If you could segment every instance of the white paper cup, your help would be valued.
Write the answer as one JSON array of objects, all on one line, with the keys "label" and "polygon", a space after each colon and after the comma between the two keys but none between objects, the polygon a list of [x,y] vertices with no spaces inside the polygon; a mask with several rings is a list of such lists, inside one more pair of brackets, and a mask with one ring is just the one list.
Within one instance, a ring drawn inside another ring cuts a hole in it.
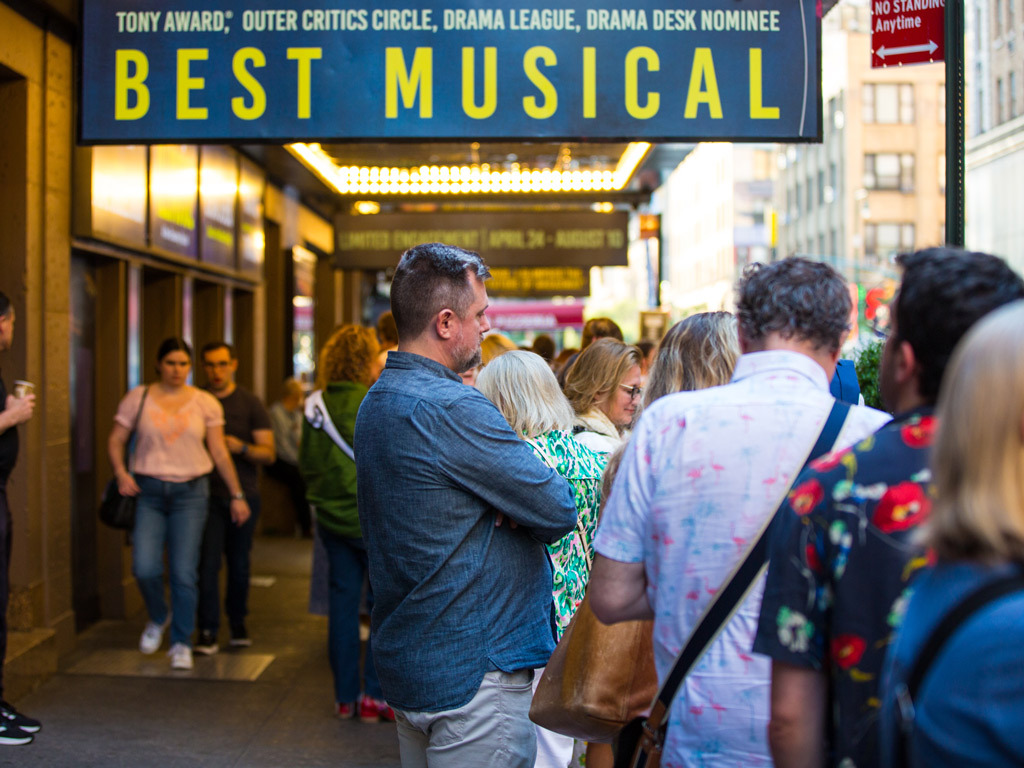
[{"label": "white paper cup", "polygon": [[34,394],[34,384],[31,382],[23,380],[14,380],[14,396],[20,400],[28,395]]}]

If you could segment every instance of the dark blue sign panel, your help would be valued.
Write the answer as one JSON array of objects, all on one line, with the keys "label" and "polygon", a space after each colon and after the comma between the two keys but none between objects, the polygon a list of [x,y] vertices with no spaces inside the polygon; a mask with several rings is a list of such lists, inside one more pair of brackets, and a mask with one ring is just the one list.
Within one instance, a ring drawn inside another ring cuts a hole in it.
[{"label": "dark blue sign panel", "polygon": [[549,8],[530,0],[393,0],[361,3],[348,0],[301,0],[288,4],[262,0],[225,0],[212,7],[184,0],[84,1],[80,139],[85,143],[262,141],[392,139],[523,140],[817,140],[820,135],[820,23],[816,0],[684,0],[630,3],[592,2]]}]

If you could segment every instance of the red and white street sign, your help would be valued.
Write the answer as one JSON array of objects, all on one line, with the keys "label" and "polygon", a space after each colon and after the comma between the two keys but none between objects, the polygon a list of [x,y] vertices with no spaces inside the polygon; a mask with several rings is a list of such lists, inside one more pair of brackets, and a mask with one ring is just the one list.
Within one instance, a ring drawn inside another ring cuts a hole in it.
[{"label": "red and white street sign", "polygon": [[944,24],[945,0],[872,0],[871,67],[876,68],[900,65],[939,62],[944,60]]}]

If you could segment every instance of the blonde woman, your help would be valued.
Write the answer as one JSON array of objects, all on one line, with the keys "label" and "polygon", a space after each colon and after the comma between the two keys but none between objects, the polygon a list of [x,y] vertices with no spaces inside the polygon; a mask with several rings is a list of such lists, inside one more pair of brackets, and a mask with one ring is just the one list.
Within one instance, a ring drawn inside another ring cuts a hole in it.
[{"label": "blonde woman", "polygon": [[610,453],[621,443],[638,415],[642,391],[641,380],[641,353],[637,348],[612,338],[603,338],[595,341],[582,351],[568,373],[565,384],[565,394],[576,415],[572,429],[580,442],[589,448],[601,453]]},{"label": "blonde woman", "polygon": [[[1024,302],[1018,301],[981,320],[956,350],[941,388],[937,413],[939,428],[931,459],[937,495],[922,535],[937,557],[937,566],[918,577],[898,635],[888,655],[882,686],[882,765],[907,765],[897,747],[897,694],[935,627],[966,595],[1000,577],[1024,571],[1024,335]],[[1024,669],[1019,652],[1024,643],[1024,591],[1015,591],[991,602],[961,622],[932,663],[914,697],[912,726],[907,738],[909,766],[1000,766],[1024,764]]]},{"label": "blonde woman", "polygon": [[[695,314],[673,325],[658,345],[651,366],[643,398],[645,408],[661,397],[677,392],[695,390],[729,383],[740,353],[735,318],[727,311]],[[606,744],[595,743],[587,745],[586,764],[588,768],[611,768],[614,759],[611,747]],[[608,497],[623,453],[621,446],[610,455],[603,479],[602,495]]]},{"label": "blonde woman", "polygon": [[[299,456],[299,467],[306,484],[306,497],[314,512],[318,536],[327,552],[328,578],[328,652],[334,680],[335,714],[344,720],[358,716],[363,722],[394,721],[394,714],[384,701],[374,665],[371,644],[367,643],[362,677],[365,685],[360,686],[360,663],[359,605],[368,565],[357,508],[356,466],[351,451],[357,412],[362,401],[378,374],[379,344],[373,329],[344,324],[332,334],[321,351],[317,369],[317,390],[307,398]],[[367,602],[372,606],[372,593],[367,594]]]},{"label": "blonde woman", "polygon": [[[600,480],[606,457],[587,448],[574,439],[571,432],[574,415],[571,407],[559,389],[555,376],[543,358],[529,351],[511,351],[497,358],[483,368],[477,380],[477,388],[495,404],[516,433],[528,443],[539,458],[569,482],[573,490],[577,513],[577,530],[547,547],[553,570],[553,597],[556,620],[555,641],[559,639],[582,601],[589,579],[593,540],[600,503]],[[575,742],[572,738],[537,728],[538,756],[535,766],[546,768],[566,768],[574,757]],[[539,671],[535,676],[535,684],[539,679]]]}]

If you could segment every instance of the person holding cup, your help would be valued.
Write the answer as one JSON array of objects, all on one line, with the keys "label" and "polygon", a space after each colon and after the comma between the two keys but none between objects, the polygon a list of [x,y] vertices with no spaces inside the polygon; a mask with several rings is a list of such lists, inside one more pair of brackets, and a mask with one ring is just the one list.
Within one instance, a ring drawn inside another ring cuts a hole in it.
[{"label": "person holding cup", "polygon": [[[7,499],[6,484],[16,462],[19,445],[19,437],[16,427],[32,418],[36,396],[29,391],[19,397],[8,393],[0,375],[0,745],[16,746],[31,743],[34,733],[41,729],[40,722],[18,712],[3,699],[3,670],[7,641],[7,611],[9,596],[9,569],[12,539],[12,518]],[[0,352],[5,352],[12,347],[15,319],[15,311],[8,297],[0,291]]]}]

